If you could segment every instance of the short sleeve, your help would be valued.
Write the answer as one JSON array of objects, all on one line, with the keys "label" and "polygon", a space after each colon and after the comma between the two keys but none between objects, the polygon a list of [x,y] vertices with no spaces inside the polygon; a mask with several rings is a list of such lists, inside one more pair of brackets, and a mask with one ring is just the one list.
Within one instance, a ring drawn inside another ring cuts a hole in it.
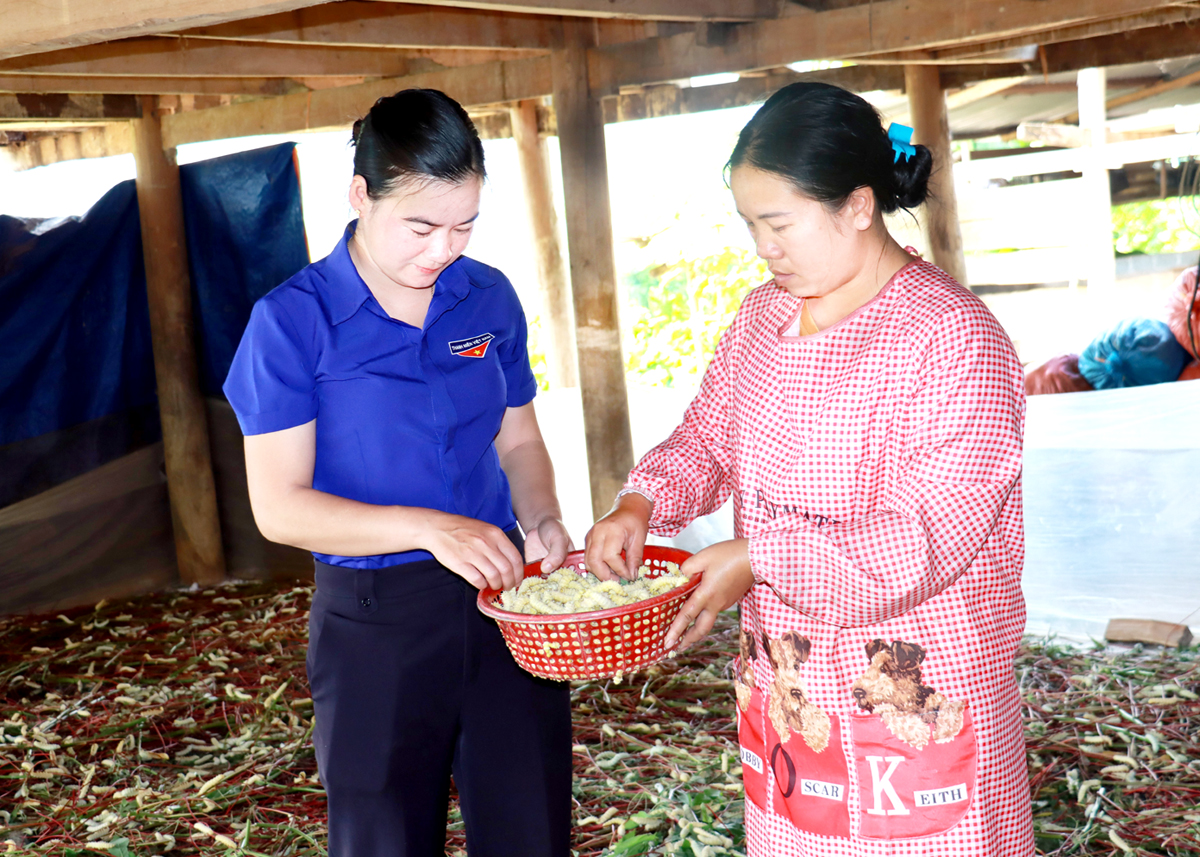
[{"label": "short sleeve", "polygon": [[530,364],[527,344],[528,334],[526,320],[514,293],[513,299],[516,304],[515,320],[512,326],[512,335],[503,343],[500,354],[501,367],[504,373],[507,387],[507,407],[511,408],[520,407],[529,403],[535,398],[538,387],[537,381]]},{"label": "short sleeve", "polygon": [[255,304],[223,387],[223,391],[235,412],[244,435],[264,434],[306,424],[317,417],[317,399],[312,345],[306,347],[287,314],[286,309],[268,296]]}]

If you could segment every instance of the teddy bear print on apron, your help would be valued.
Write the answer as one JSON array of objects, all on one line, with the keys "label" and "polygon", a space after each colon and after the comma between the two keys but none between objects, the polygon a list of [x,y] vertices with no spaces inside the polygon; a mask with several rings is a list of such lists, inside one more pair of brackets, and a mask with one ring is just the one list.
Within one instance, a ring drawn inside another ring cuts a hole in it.
[{"label": "teddy bear print on apron", "polygon": [[[916,644],[876,639],[867,644],[864,671],[852,685],[855,712],[847,718],[858,785],[858,836],[865,839],[897,840],[932,836],[951,829],[964,817],[976,790],[976,742],[966,701],[949,699],[922,682],[920,670],[926,651]],[[841,735],[843,720],[810,703],[801,682],[802,666],[812,653],[809,639],[792,630],[773,641],[764,634],[760,640],[743,627],[735,676],[743,773],[747,798],[760,808],[788,819],[797,829],[825,836],[850,837],[849,773]],[[765,691],[756,687],[752,661],[765,656],[771,664],[775,679]]]}]

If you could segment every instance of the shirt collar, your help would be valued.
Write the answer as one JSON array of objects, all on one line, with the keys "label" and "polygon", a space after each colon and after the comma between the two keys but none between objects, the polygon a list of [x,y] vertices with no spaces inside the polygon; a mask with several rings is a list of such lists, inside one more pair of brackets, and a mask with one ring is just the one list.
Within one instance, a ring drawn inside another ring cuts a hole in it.
[{"label": "shirt collar", "polygon": [[341,239],[327,258],[326,265],[328,272],[327,281],[331,287],[325,291],[325,300],[330,313],[330,319],[333,324],[340,324],[353,316],[367,300],[374,300],[369,289],[359,274],[350,256],[348,242],[354,231],[357,220],[348,224]]},{"label": "shirt collar", "polygon": [[[356,268],[350,255],[348,244],[357,224],[356,220],[348,224],[341,239],[327,258],[326,265],[330,274],[328,281],[332,287],[325,292],[326,303],[329,309],[331,322],[336,326],[354,316],[364,303],[370,303],[385,318],[387,313],[380,307]],[[434,287],[433,300],[436,304],[444,304],[447,297],[455,304],[466,297],[470,290],[471,283],[460,257],[440,275]]]}]

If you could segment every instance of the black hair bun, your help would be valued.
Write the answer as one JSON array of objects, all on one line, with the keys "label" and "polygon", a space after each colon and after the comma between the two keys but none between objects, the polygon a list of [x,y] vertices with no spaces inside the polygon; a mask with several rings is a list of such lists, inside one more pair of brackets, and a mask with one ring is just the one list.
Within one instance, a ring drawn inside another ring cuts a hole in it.
[{"label": "black hair bun", "polygon": [[931,151],[923,145],[915,145],[915,154],[900,158],[894,163],[893,170],[896,202],[900,208],[911,209],[919,206],[926,200],[928,193],[928,183],[932,171],[933,159]]},{"label": "black hair bun", "polygon": [[429,179],[457,183],[470,177],[485,178],[484,151],[475,126],[462,106],[441,91],[426,89],[409,89],[378,99],[367,115],[354,123],[352,134],[355,148],[354,172],[364,178],[370,199],[378,199],[412,179]]}]

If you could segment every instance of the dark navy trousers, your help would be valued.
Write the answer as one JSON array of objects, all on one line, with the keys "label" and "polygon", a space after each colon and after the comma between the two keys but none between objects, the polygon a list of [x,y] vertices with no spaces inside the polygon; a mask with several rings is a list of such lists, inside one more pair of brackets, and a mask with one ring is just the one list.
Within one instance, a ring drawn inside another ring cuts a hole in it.
[{"label": "dark navy trousers", "polygon": [[[478,612],[475,588],[433,560],[374,570],[347,569],[316,562],[317,588],[310,614],[307,665],[316,718],[314,741],[320,776],[329,800],[329,857],[443,857],[450,775],[458,788],[470,857],[568,857],[570,844],[571,788],[571,729],[568,685],[531,676],[516,665],[494,622]],[[520,549],[520,533],[509,534]]]}]

